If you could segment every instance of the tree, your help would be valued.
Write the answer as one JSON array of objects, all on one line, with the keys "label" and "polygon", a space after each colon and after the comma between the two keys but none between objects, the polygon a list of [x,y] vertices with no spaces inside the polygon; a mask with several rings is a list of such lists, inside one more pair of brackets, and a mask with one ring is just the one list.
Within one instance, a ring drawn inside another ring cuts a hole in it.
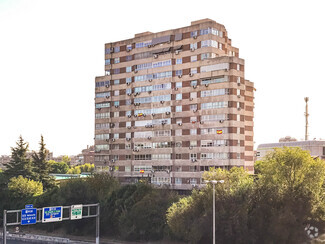
[{"label": "tree", "polygon": [[62,157],[62,162],[64,162],[68,164],[69,165],[70,165],[71,159],[69,156],[66,155]]},{"label": "tree", "polygon": [[68,174],[80,174],[81,172],[81,170],[79,166],[75,166],[75,167],[70,168],[67,173]]},{"label": "tree", "polygon": [[28,147],[29,149],[29,143],[25,142],[21,135],[20,135],[19,139],[16,143],[17,147],[11,147],[11,158],[10,163],[6,164],[6,168],[5,172],[4,172],[8,179],[14,177],[16,177],[20,175],[24,177],[29,179],[33,179],[34,174],[33,173],[33,168],[31,160],[27,157]]},{"label": "tree", "polygon": [[35,172],[34,176],[35,180],[42,182],[43,185],[45,189],[48,189],[54,186],[55,184],[54,178],[51,176],[49,174],[51,167],[50,162],[49,164],[47,160],[48,150],[45,148],[46,144],[44,143],[44,139],[42,135],[41,136],[41,140],[39,144],[40,146],[38,153],[34,152],[32,156],[33,160],[34,172]]},{"label": "tree", "polygon": [[33,197],[41,195],[43,192],[43,186],[41,182],[40,182],[25,178],[23,176],[19,175],[20,176],[11,178],[8,184],[8,188],[12,193],[14,197],[20,198],[29,197]]},{"label": "tree", "polygon": [[57,162],[53,160],[49,160],[48,162],[50,165],[50,173],[62,174],[66,174],[67,173],[69,169],[69,165],[65,162],[61,161],[63,162]]}]

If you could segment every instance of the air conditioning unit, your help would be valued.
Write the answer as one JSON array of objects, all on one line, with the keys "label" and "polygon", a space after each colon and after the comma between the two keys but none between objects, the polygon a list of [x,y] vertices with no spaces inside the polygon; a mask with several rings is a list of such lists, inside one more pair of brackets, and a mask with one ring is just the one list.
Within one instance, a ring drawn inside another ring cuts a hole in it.
[{"label": "air conditioning unit", "polygon": [[112,129],[114,127],[114,123],[111,123],[110,126]]},{"label": "air conditioning unit", "polygon": [[166,112],[166,115],[169,115],[170,113],[171,112]]},{"label": "air conditioning unit", "polygon": [[209,85],[210,84],[205,84],[205,87],[208,87]]},{"label": "air conditioning unit", "polygon": [[190,97],[190,101],[194,100],[192,99],[194,98]]},{"label": "air conditioning unit", "polygon": [[195,110],[193,110],[194,113],[198,111],[196,108]]},{"label": "air conditioning unit", "polygon": [[178,75],[179,78],[182,78],[182,75]]},{"label": "air conditioning unit", "polygon": [[111,162],[114,163],[115,161],[115,159],[112,159]]},{"label": "air conditioning unit", "polygon": [[109,88],[110,85],[108,84],[104,86],[107,88]]},{"label": "air conditioning unit", "polygon": [[126,138],[127,141],[130,141],[132,139],[130,138]]},{"label": "air conditioning unit", "polygon": [[110,98],[110,96],[106,96],[106,99]]},{"label": "air conditioning unit", "polygon": [[194,50],[195,52],[195,48],[191,48],[192,53]]},{"label": "air conditioning unit", "polygon": [[167,123],[164,121],[161,122],[163,126],[164,125]]},{"label": "air conditioning unit", "polygon": [[147,80],[150,82],[152,82],[152,79]]},{"label": "air conditioning unit", "polygon": [[106,139],[107,142],[109,142],[109,139]]},{"label": "air conditioning unit", "polygon": [[131,93],[127,93],[128,96],[131,96]]},{"label": "air conditioning unit", "polygon": [[146,115],[147,114],[143,113],[143,117],[146,117]]},{"label": "air conditioning unit", "polygon": [[197,87],[197,85],[192,86],[195,90]]},{"label": "air conditioning unit", "polygon": [[223,123],[225,121],[223,120],[219,120],[220,123]]},{"label": "air conditioning unit", "polygon": [[137,73],[139,71],[136,69],[135,68],[134,73]]},{"label": "air conditioning unit", "polygon": [[151,45],[148,45],[148,48],[151,48]]},{"label": "air conditioning unit", "polygon": [[148,94],[151,94],[152,91],[151,92],[149,89]]},{"label": "air conditioning unit", "polygon": [[239,98],[242,96],[238,95],[236,96]]},{"label": "air conditioning unit", "polygon": [[194,34],[193,39],[197,39],[197,35],[195,35]]},{"label": "air conditioning unit", "polygon": [[151,139],[150,135],[147,139],[151,140]]},{"label": "air conditioning unit", "polygon": [[140,92],[137,92],[136,95],[140,95]]},{"label": "air conditioning unit", "polygon": [[182,125],[181,121],[180,123],[178,123],[179,126],[183,126]]},{"label": "air conditioning unit", "polygon": [[139,152],[139,149],[136,148],[132,150],[135,152]]},{"label": "air conditioning unit", "polygon": [[128,117],[131,118],[131,114],[129,114]]},{"label": "air conditioning unit", "polygon": [[158,57],[157,53],[156,55],[155,53],[154,58],[157,59]]},{"label": "air conditioning unit", "polygon": [[96,108],[99,110],[101,110],[101,108]]},{"label": "air conditioning unit", "polygon": [[130,82],[125,83],[129,86],[130,84]]},{"label": "air conditioning unit", "polygon": [[113,138],[112,141],[115,142],[115,138]]},{"label": "air conditioning unit", "polygon": [[178,89],[178,87],[175,87],[176,92]]},{"label": "air conditioning unit", "polygon": [[204,124],[204,122],[202,121],[200,121],[200,124]]},{"label": "air conditioning unit", "polygon": [[127,126],[128,129],[131,129],[131,126]]},{"label": "air conditioning unit", "polygon": [[126,51],[129,52],[132,50],[127,48]]},{"label": "air conditioning unit", "polygon": [[162,104],[165,102],[163,100],[159,102]]},{"label": "air conditioning unit", "polygon": [[194,159],[191,159],[192,162],[196,162],[198,160]]},{"label": "air conditioning unit", "polygon": [[242,84],[239,82],[237,82],[237,85],[240,86]]},{"label": "air conditioning unit", "polygon": [[195,75],[193,73],[189,73],[189,76],[192,77]]},{"label": "air conditioning unit", "polygon": [[181,52],[178,50],[176,50],[175,53],[177,55]]},{"label": "air conditioning unit", "polygon": [[135,129],[138,127],[134,126],[132,127]]},{"label": "air conditioning unit", "polygon": [[148,128],[149,126],[150,125],[145,125],[145,128]]},{"label": "air conditioning unit", "polygon": [[194,148],[192,147],[191,145],[189,148],[190,150]]},{"label": "air conditioning unit", "polygon": [[134,117],[137,117],[137,114],[134,114]]},{"label": "air conditioning unit", "polygon": [[153,118],[155,115],[155,113],[152,113]]},{"label": "air conditioning unit", "polygon": [[239,107],[236,109],[239,111],[242,109]]},{"label": "air conditioning unit", "polygon": [[115,105],[115,108],[118,108],[119,106],[120,105]]}]

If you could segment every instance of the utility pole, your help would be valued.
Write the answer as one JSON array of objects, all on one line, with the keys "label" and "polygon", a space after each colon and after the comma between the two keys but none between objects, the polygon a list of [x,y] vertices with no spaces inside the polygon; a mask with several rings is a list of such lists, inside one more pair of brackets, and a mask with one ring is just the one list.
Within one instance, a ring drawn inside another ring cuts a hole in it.
[{"label": "utility pole", "polygon": [[305,113],[305,141],[309,140],[308,139],[308,116],[309,118],[308,109],[308,105],[309,97],[305,97],[304,99],[306,104]]}]

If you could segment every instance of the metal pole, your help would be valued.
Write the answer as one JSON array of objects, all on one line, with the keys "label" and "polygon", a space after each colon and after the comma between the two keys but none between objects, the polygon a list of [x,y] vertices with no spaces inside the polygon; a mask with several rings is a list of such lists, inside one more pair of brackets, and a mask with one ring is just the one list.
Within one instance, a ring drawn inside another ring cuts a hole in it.
[{"label": "metal pole", "polygon": [[215,244],[215,184],[213,184],[213,244]]},{"label": "metal pole", "polygon": [[8,211],[4,210],[3,219],[3,244],[4,244],[8,243],[6,241],[6,232],[7,234],[6,228],[7,222],[7,218],[6,214],[7,216],[7,212]]},{"label": "metal pole", "polygon": [[100,216],[99,218],[100,214],[100,206],[98,203],[97,207],[97,211],[96,222],[96,244],[97,244],[101,243],[99,241],[99,236],[100,220]]}]

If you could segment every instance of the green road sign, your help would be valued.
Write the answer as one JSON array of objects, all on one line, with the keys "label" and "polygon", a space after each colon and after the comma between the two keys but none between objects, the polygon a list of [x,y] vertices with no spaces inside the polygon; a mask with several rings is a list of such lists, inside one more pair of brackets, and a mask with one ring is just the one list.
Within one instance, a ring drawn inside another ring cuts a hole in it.
[{"label": "green road sign", "polygon": [[71,220],[80,219],[82,219],[82,210],[83,206],[81,204],[79,205],[71,205]]}]

